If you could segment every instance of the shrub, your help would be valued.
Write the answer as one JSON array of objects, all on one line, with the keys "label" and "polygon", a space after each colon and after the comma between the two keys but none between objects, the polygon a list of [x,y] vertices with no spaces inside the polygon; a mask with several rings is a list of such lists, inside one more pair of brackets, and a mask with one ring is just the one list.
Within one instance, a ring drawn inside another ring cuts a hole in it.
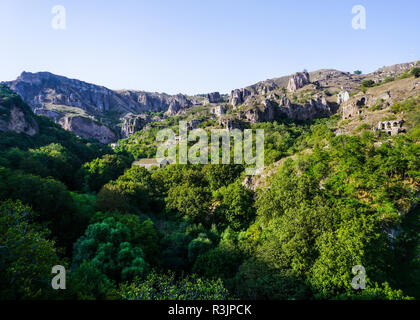
[{"label": "shrub", "polygon": [[420,77],[420,67],[416,67],[412,69],[410,73],[416,78]]}]

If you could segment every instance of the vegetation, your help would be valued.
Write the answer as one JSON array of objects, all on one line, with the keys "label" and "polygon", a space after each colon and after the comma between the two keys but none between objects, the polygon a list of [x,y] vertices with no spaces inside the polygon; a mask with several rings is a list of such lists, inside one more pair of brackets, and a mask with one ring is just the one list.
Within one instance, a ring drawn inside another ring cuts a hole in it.
[{"label": "vegetation", "polygon": [[[169,165],[148,170],[131,165],[138,156],[154,156],[156,127],[150,127],[123,141],[116,150],[72,135],[45,118],[29,113],[39,124],[40,133],[33,136],[6,132],[0,134],[0,299],[126,299],[134,300],[189,299],[420,299],[420,225],[417,194],[420,182],[420,127],[418,119],[419,101],[414,97],[391,105],[392,112],[412,116],[408,132],[395,137],[372,133],[367,123],[358,127],[359,136],[334,135],[339,116],[307,122],[280,121],[254,124],[251,129],[265,129],[265,161],[270,173],[254,192],[244,186],[245,165]],[[52,265],[64,265],[68,271],[68,291],[52,290],[50,286]],[[352,268],[361,264],[366,270],[366,290],[355,290],[352,286]],[[2,86],[0,99],[23,105],[22,100]],[[169,119],[163,124],[172,127],[174,119]]]}]

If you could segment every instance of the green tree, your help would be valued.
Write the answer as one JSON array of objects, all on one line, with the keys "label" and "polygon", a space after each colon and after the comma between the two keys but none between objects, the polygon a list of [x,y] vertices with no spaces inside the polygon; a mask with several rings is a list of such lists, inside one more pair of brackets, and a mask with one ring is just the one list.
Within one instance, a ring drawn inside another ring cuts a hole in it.
[{"label": "green tree", "polygon": [[220,280],[209,280],[200,278],[194,275],[182,278],[177,281],[174,274],[169,272],[168,274],[158,274],[154,272],[149,274],[145,280],[137,279],[132,283],[122,284],[119,292],[122,299],[131,300],[224,300],[228,299],[228,292],[224,287]]},{"label": "green tree", "polygon": [[148,264],[144,259],[143,251],[140,247],[134,246],[129,242],[130,231],[126,226],[112,218],[108,218],[102,222],[93,224],[88,227],[84,236],[78,239],[74,246],[73,266],[77,267],[85,261],[91,262],[102,272],[109,278],[116,281],[132,279],[137,276],[141,276],[145,274],[148,268]]},{"label": "green tree", "polygon": [[416,67],[414,68],[409,72],[416,78],[420,77],[420,68],[418,67]]},{"label": "green tree", "polygon": [[165,200],[168,209],[176,210],[181,213],[190,217],[193,221],[198,222],[205,222],[209,221],[209,209],[211,201],[211,194],[208,188],[202,187],[198,187],[192,186],[188,184],[181,184],[183,185],[176,186],[169,189],[168,195]]},{"label": "green tree", "polygon": [[201,232],[196,239],[192,240],[188,246],[188,258],[191,263],[193,263],[199,254],[202,254],[207,251],[211,249],[213,245],[212,246],[212,241],[208,238],[206,234],[202,233]]},{"label": "green tree", "polygon": [[70,297],[79,300],[101,300],[110,299],[114,298],[113,293],[116,289],[114,282],[108,279],[106,275],[101,272],[100,269],[91,262],[85,261],[72,272],[69,282],[68,289],[70,292]]},{"label": "green tree", "polygon": [[59,259],[57,250],[54,246],[54,242],[46,239],[48,232],[46,229],[40,229],[31,223],[33,216],[31,209],[23,204],[19,201],[14,202],[9,200],[0,203],[0,299],[42,299],[54,297],[54,291],[51,287],[51,281],[52,277],[51,270],[54,265],[65,265],[65,263]]},{"label": "green tree", "polygon": [[252,220],[254,219],[255,215],[253,207],[253,197],[252,193],[238,182],[221,188],[216,193],[215,198],[220,201],[220,205],[216,209],[216,216],[224,216],[224,218],[230,227],[235,230],[242,230],[247,228]]},{"label": "green tree", "polygon": [[101,187],[110,181],[117,178],[123,174],[126,169],[130,167],[133,161],[133,157],[126,154],[114,154],[112,155],[105,155],[101,158],[98,158],[88,163],[84,164],[78,173],[79,179],[81,180],[85,187],[92,191],[99,191]]}]

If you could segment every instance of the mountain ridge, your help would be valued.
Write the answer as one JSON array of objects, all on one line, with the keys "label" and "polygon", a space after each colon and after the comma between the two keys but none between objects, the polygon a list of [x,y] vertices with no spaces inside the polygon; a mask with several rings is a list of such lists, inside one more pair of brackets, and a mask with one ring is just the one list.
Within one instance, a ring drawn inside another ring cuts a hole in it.
[{"label": "mountain ridge", "polygon": [[[250,122],[272,121],[279,110],[288,117],[293,119],[310,120],[316,117],[328,116],[336,111],[339,94],[350,93],[359,90],[362,82],[368,80],[380,82],[389,77],[397,77],[417,63],[409,62],[381,68],[371,74],[359,75],[333,69],[322,69],[310,72],[302,86],[287,94],[286,88],[293,77],[301,77],[306,72],[264,80],[240,89],[232,90],[228,100],[217,92],[201,95],[190,96],[180,93],[176,95],[138,90],[112,90],[102,86],[44,71],[35,73],[23,71],[16,80],[1,82],[20,95],[36,114],[50,117],[66,129],[86,138],[98,138],[97,131],[100,127],[104,134],[98,139],[104,143],[114,142],[120,138],[125,138],[139,130],[149,121],[155,121],[182,113],[194,106],[221,106],[226,110],[243,106],[253,110],[240,113],[242,118]],[[81,131],[74,128],[85,128]]]}]

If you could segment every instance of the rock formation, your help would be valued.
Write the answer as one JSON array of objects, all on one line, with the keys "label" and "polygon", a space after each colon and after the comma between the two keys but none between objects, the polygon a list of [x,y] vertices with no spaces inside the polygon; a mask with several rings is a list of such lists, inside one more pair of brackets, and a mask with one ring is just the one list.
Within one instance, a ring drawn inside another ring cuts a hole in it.
[{"label": "rock formation", "polygon": [[173,116],[177,114],[181,111],[184,110],[192,105],[191,101],[187,99],[184,95],[180,94],[179,94],[172,98],[168,109],[165,113],[165,115],[169,116]]},{"label": "rock formation", "polygon": [[217,103],[221,102],[221,97],[219,92],[215,92],[207,94],[207,96],[206,96],[209,103]]},{"label": "rock formation", "polygon": [[283,97],[280,106],[280,113],[291,119],[300,120],[312,120],[316,118],[325,117],[334,114],[330,106],[324,97],[318,97],[314,99],[310,99],[303,105],[292,104],[288,98]]},{"label": "rock formation", "polygon": [[37,123],[24,108],[14,105],[9,107],[2,105],[2,101],[0,99],[0,131],[13,131],[19,133],[24,133],[32,136],[39,133],[39,128]]},{"label": "rock formation", "polygon": [[[46,72],[33,73],[23,72],[15,81],[5,82],[12,90],[19,94],[30,107],[38,114],[46,115],[58,123],[64,117],[74,115],[74,111],[81,116],[90,116],[97,119],[103,119],[104,112],[118,120],[128,114],[141,114],[151,111],[155,112],[168,111],[168,115],[173,115],[180,111],[192,105],[191,101],[185,96],[180,94],[175,96],[171,96],[163,93],[155,93],[125,90],[117,91],[110,90],[104,87],[91,84],[85,82],[56,75]],[[89,129],[85,134],[95,131]],[[71,114],[68,107],[73,108]],[[66,126],[70,129],[74,126]],[[68,120],[63,120],[62,124]]]},{"label": "rock formation", "polygon": [[236,89],[232,91],[230,96],[230,100],[229,100],[233,107],[235,108],[239,105],[243,103],[244,103],[246,98],[251,95],[251,92],[248,90],[244,88],[242,89]]},{"label": "rock formation", "polygon": [[310,83],[310,78],[309,73],[305,71],[306,72],[299,72],[295,74],[291,77],[287,86],[287,90],[290,92],[294,92],[297,90]]},{"label": "rock formation", "polygon": [[219,105],[217,106],[212,108],[211,110],[211,114],[216,115],[214,116],[219,117],[225,114],[225,110],[223,106]]},{"label": "rock formation", "polygon": [[276,103],[268,99],[264,99],[259,107],[253,107],[239,113],[240,119],[246,120],[251,123],[264,122],[273,121],[276,116],[276,111],[278,107]]},{"label": "rock formation", "polygon": [[65,116],[59,120],[60,125],[66,130],[74,132],[77,135],[84,138],[91,138],[96,139],[102,143],[108,144],[106,143],[114,142],[118,140],[118,136],[110,129],[106,126],[90,118],[79,116]]},{"label": "rock formation", "polygon": [[128,114],[123,118],[123,122],[121,130],[121,134],[122,138],[127,138],[131,136],[136,132],[140,130],[150,121],[150,117],[146,115],[138,115]]},{"label": "rock formation", "polygon": [[343,103],[344,102],[348,101],[350,98],[349,92],[347,91],[340,91],[337,96],[337,104],[339,104],[339,105]]}]

